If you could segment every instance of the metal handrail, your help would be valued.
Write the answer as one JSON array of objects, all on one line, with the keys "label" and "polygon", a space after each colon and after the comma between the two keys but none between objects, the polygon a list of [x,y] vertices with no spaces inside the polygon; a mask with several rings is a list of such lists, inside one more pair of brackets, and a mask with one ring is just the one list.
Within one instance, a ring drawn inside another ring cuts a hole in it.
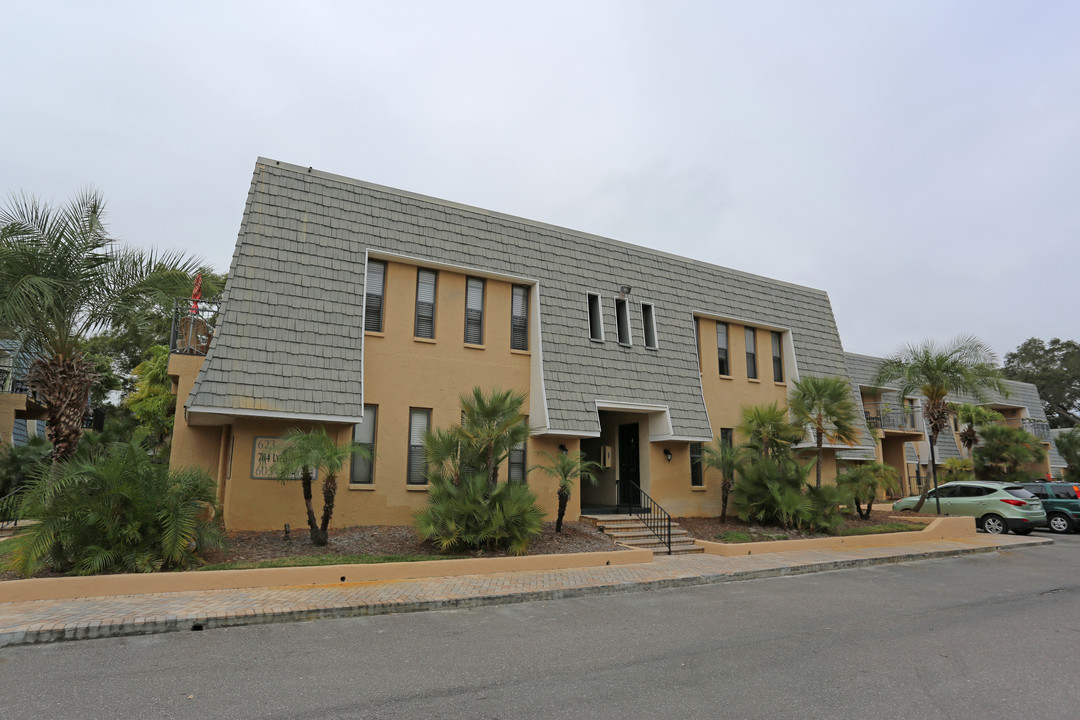
[{"label": "metal handrail", "polygon": [[201,300],[185,299],[176,299],[174,305],[169,347],[171,353],[206,355],[215,331],[216,322],[221,302],[217,299]]},{"label": "metal handrail", "polygon": [[[626,503],[627,514],[635,515],[640,518],[647,528],[666,546],[668,555],[672,554],[671,546],[672,528],[672,521],[671,516],[633,481],[623,480],[622,482],[636,490],[642,502],[636,505]],[[616,511],[621,513],[624,506],[619,504]]]},{"label": "metal handrail", "polygon": [[1051,442],[1052,436],[1048,422],[1039,420],[1032,418],[1006,418],[996,422],[1009,427],[1017,427],[1024,430],[1045,442]]},{"label": "metal handrail", "polygon": [[922,409],[917,406],[902,405],[898,403],[877,402],[875,403],[864,403],[865,418],[868,426],[873,429],[900,430],[920,431],[922,424]]}]

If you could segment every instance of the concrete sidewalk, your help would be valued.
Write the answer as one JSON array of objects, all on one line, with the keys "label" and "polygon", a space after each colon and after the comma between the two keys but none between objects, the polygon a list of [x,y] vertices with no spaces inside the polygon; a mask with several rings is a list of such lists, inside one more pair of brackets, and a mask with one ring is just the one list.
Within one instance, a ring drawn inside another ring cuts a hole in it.
[{"label": "concrete sidewalk", "polygon": [[652,563],[540,571],[522,571],[404,580],[113,596],[0,603],[0,646],[208,629],[233,626],[479,606],[696,585],[817,572],[986,552],[1052,543],[1050,539],[981,535],[966,539],[913,543],[902,546],[831,550],[810,550],[731,557],[711,555],[657,556]]}]

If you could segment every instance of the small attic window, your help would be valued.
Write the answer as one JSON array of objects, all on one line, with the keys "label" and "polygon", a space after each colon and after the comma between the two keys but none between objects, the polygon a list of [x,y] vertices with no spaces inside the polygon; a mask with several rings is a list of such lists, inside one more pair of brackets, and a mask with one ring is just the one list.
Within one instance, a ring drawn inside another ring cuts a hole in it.
[{"label": "small attic window", "polygon": [[626,300],[622,298],[616,298],[615,303],[617,323],[617,340],[620,345],[627,346],[632,346],[632,338],[630,325],[628,304]]},{"label": "small attic window", "polygon": [[590,339],[597,342],[603,342],[604,340],[601,304],[601,299],[599,295],[594,293],[588,293],[588,316]]},{"label": "small attic window", "polygon": [[641,307],[643,330],[643,335],[645,347],[649,349],[657,349],[658,347],[655,317],[653,304],[642,303]]}]

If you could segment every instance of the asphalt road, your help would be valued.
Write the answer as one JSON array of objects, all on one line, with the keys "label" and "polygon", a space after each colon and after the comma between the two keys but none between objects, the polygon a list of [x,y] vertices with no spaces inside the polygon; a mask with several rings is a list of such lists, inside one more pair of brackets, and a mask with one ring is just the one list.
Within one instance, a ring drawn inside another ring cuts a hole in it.
[{"label": "asphalt road", "polygon": [[1080,534],[1057,539],[1057,545],[984,555],[711,586],[464,610],[87,641],[0,650],[0,718],[784,718],[1080,718],[1080,680],[1075,670],[1080,628]]}]

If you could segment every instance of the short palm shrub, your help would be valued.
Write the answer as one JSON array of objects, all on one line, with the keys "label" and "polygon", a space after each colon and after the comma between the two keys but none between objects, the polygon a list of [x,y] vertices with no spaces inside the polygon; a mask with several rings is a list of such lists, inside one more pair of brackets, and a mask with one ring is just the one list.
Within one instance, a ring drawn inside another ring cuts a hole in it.
[{"label": "short palm shrub", "polygon": [[518,482],[501,482],[492,487],[485,472],[474,472],[460,476],[458,483],[449,479],[433,477],[429,479],[428,505],[416,514],[415,524],[420,538],[434,543],[443,551],[497,549],[504,548],[514,555],[524,554],[532,538],[541,532],[544,513],[536,504],[536,497],[526,484]]},{"label": "short palm shrub", "polygon": [[809,498],[804,492],[804,483],[813,464],[801,465],[791,457],[781,456],[777,457],[761,456],[745,464],[732,490],[732,499],[737,515],[744,521],[753,521],[765,524],[777,524],[786,529],[804,528],[812,511],[812,505]]},{"label": "short palm shrub", "polygon": [[120,443],[38,470],[17,499],[16,514],[20,518],[40,521],[28,527],[12,557],[12,568],[29,576],[50,562],[56,569],[82,575],[117,572],[149,572],[187,568],[201,562],[200,553],[209,548],[223,548],[225,540],[220,524],[216,522],[216,489],[214,481],[203,471],[195,469],[172,470],[156,461],[141,440]]},{"label": "short palm shrub", "polygon": [[[46,464],[51,453],[51,445],[43,438],[35,436],[31,438],[26,445],[18,446],[7,444],[0,446],[0,498],[4,498],[16,492],[26,485],[35,470]],[[13,519],[13,508],[10,502],[0,507],[0,521]]]},{"label": "short palm shrub", "polygon": [[891,465],[875,462],[851,463],[845,470],[837,476],[837,486],[845,490],[855,507],[858,516],[863,519],[869,519],[874,500],[879,492],[893,492],[899,487],[897,472]]},{"label": "short palm shrub", "polygon": [[973,465],[976,478],[982,480],[1006,482],[1022,482],[1029,479],[1024,469],[1025,465],[1044,461],[1046,453],[1038,439],[1023,429],[1001,425],[985,425],[977,429],[984,443],[973,452]]}]

